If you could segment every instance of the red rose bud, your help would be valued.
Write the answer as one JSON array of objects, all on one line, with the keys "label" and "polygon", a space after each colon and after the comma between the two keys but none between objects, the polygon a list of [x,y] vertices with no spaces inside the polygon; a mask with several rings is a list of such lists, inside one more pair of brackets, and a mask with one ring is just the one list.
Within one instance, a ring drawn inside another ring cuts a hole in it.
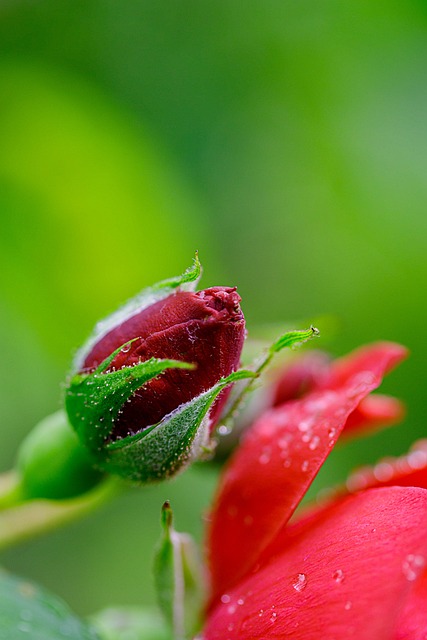
[{"label": "red rose bud", "polygon": [[[222,378],[227,376],[238,368],[245,335],[245,322],[239,303],[241,299],[234,288],[217,287],[198,292],[177,292],[143,310],[114,328],[93,347],[84,360],[82,371],[92,371],[115,350],[128,341],[133,342],[121,350],[110,364],[109,370],[120,369],[126,366],[132,366],[153,357],[164,359],[174,359],[194,364],[194,370],[174,369],[167,370],[162,376],[152,380],[135,392],[130,401],[124,405],[114,424],[111,440],[137,433],[149,426],[157,423],[167,414],[212,387]],[[226,398],[224,391],[211,412],[211,430]]]},{"label": "red rose bud", "polygon": [[216,287],[197,292],[189,291],[200,276],[200,266],[196,258],[194,266],[179,278],[167,281],[147,290],[97,327],[95,334],[79,355],[76,367],[79,372],[72,380],[67,392],[66,405],[70,421],[101,467],[136,481],[157,480],[173,474],[188,461],[198,456],[209,443],[209,434],[218,418],[231,382],[254,374],[237,371],[245,335],[244,318],[239,305],[240,298],[234,288]]}]

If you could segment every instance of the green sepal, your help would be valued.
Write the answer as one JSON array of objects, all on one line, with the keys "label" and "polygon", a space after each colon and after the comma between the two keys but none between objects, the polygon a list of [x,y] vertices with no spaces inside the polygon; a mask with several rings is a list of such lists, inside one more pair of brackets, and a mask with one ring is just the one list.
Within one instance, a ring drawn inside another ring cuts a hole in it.
[{"label": "green sepal", "polygon": [[210,389],[179,407],[156,424],[136,434],[106,444],[103,450],[105,456],[100,463],[101,468],[135,482],[144,483],[159,481],[175,474],[189,463],[201,457],[209,444],[209,423],[207,415],[216,398],[225,387],[238,380],[255,377],[256,373],[245,370],[239,370],[222,379]]},{"label": "green sepal", "polygon": [[285,348],[292,348],[311,339],[312,338],[319,335],[319,331],[316,327],[312,326],[306,330],[296,330],[287,332],[281,336],[271,345],[269,349],[269,353],[274,354],[279,352]]},{"label": "green sepal", "polygon": [[113,329],[141,311],[155,303],[165,298],[176,290],[190,291],[194,291],[201,276],[202,270],[197,251],[193,263],[184,273],[179,276],[164,280],[144,289],[114,312],[97,323],[93,332],[82,347],[77,353],[74,359],[73,366],[73,372],[79,371],[83,368],[83,364],[87,355],[91,351],[95,344]]},{"label": "green sepal", "polygon": [[76,616],[62,600],[31,582],[13,576],[3,571],[0,574],[0,637],[12,640],[101,640],[99,636],[92,627]]},{"label": "green sepal", "polygon": [[163,504],[161,521],[162,527],[162,536],[156,551],[154,561],[154,576],[159,606],[173,634],[174,640],[183,640],[194,636],[201,624],[201,613],[204,600],[205,588],[197,546],[188,534],[176,532],[173,526],[173,513],[168,501]]},{"label": "green sepal", "polygon": [[76,431],[81,441],[95,457],[102,459],[105,442],[113,430],[114,422],[126,401],[132,396],[135,391],[167,369],[174,368],[192,369],[194,365],[176,360],[152,358],[132,366],[127,366],[115,371],[105,372],[118,353],[130,345],[131,341],[118,348],[103,361],[96,370],[88,374],[77,374],[72,378],[66,391],[65,402],[66,409],[70,422]]}]

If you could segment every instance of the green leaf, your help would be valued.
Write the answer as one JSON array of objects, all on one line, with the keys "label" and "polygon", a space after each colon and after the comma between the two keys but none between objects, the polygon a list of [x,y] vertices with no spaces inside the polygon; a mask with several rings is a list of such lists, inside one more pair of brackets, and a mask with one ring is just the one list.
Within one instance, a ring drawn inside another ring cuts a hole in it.
[{"label": "green leaf", "polygon": [[173,514],[169,502],[165,502],[162,509],[162,525],[163,533],[155,555],[154,566],[154,572],[159,604],[165,618],[173,632],[174,640],[180,640],[191,637],[196,633],[201,623],[201,612],[204,600],[204,586],[200,561],[197,548],[189,534],[177,533],[173,527]]},{"label": "green leaf", "polygon": [[100,640],[100,637],[93,628],[78,618],[60,599],[32,583],[13,576],[4,572],[0,572],[0,637],[10,640],[59,640]]},{"label": "green leaf", "polygon": [[83,444],[90,450],[95,457],[100,458],[104,457],[104,443],[113,430],[114,422],[126,401],[132,396],[135,391],[167,369],[174,368],[192,369],[194,365],[174,360],[161,360],[153,358],[135,365],[104,373],[119,352],[130,344],[129,342],[117,349],[93,372],[89,374],[78,374],[73,377],[66,392],[65,404],[69,419]]},{"label": "green leaf", "polygon": [[114,328],[151,305],[165,298],[175,290],[180,289],[188,291],[194,290],[201,276],[201,266],[197,252],[193,263],[182,275],[162,281],[144,289],[139,293],[114,312],[96,324],[93,332],[81,349],[77,353],[73,365],[73,370],[78,371],[81,369],[86,356],[92,349],[95,344]]},{"label": "green leaf", "polygon": [[132,481],[143,483],[161,480],[173,475],[189,463],[201,457],[209,446],[209,424],[206,418],[210,408],[221,391],[230,384],[238,380],[255,377],[256,373],[245,370],[239,370],[222,379],[213,387],[179,408],[164,418],[161,422],[134,435],[109,443],[105,446],[106,456],[100,465],[111,473],[120,475]]},{"label": "green leaf", "polygon": [[309,340],[315,336],[319,335],[318,329],[312,326],[307,330],[300,330],[290,331],[284,334],[277,339],[271,346],[269,350],[271,354],[277,353],[284,348],[292,348],[299,344],[303,343]]}]

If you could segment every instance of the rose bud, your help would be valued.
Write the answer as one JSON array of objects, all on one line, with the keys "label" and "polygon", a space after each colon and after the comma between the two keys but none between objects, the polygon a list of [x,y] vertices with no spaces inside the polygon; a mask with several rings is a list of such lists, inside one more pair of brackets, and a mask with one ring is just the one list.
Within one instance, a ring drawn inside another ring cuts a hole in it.
[{"label": "rose bud", "polygon": [[200,264],[196,258],[195,265],[179,278],[163,282],[145,291],[112,316],[98,325],[94,334],[78,355],[74,366],[77,371],[67,391],[66,406],[71,424],[100,467],[133,480],[145,482],[170,476],[192,459],[198,457],[209,444],[209,436],[220,415],[231,381],[252,375],[247,372],[237,372],[245,335],[244,317],[239,305],[240,297],[234,288],[216,287],[197,292],[193,290],[200,275]]}]

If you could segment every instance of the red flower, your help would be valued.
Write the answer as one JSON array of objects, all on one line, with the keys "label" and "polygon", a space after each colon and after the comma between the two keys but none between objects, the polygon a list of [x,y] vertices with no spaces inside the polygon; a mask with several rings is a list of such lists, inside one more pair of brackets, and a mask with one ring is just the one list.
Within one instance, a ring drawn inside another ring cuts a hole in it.
[{"label": "red flower", "polygon": [[[427,637],[427,449],[420,446],[403,459],[383,461],[373,469],[352,477],[346,488],[335,495],[333,500],[304,512],[294,522],[289,520],[352,415],[366,403],[368,394],[380,385],[382,377],[405,356],[405,350],[397,345],[382,343],[364,349],[326,368],[321,384],[313,383],[311,391],[300,399],[286,402],[266,412],[249,431],[226,469],[215,500],[208,533],[208,547],[211,581],[211,597],[203,640],[251,640],[271,638],[301,640],[420,640]],[[365,419],[376,425],[378,412],[365,411]]]},{"label": "red flower", "polygon": [[[123,407],[115,422],[111,440],[139,432],[148,426],[156,424],[167,414],[212,387],[222,378],[227,376],[238,368],[245,335],[245,322],[239,303],[241,299],[234,288],[216,287],[197,292],[177,291],[152,304],[117,324],[94,344],[80,366],[80,370],[86,372],[93,371],[101,362],[122,345],[132,340],[113,360],[108,370],[118,369],[145,361],[153,357],[163,359],[172,358],[197,365],[194,370],[170,369],[157,378],[146,383]],[[223,391],[210,413],[213,428],[229,390]]]}]

